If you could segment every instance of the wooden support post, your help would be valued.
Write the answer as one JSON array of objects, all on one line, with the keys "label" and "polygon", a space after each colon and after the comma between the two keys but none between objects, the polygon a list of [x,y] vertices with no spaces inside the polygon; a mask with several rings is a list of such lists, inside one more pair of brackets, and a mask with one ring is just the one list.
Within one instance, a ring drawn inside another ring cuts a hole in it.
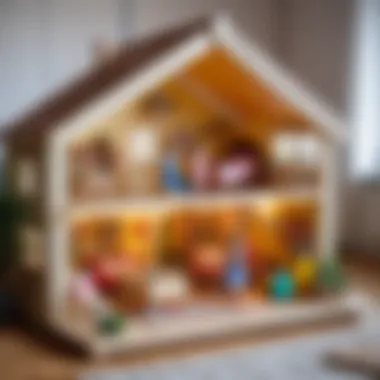
[{"label": "wooden support post", "polygon": [[319,235],[319,243],[318,250],[322,259],[332,259],[337,252],[338,228],[338,215],[339,209],[338,186],[339,182],[338,163],[338,146],[337,146],[330,142],[325,142],[325,146],[322,157],[322,168],[320,202]]}]

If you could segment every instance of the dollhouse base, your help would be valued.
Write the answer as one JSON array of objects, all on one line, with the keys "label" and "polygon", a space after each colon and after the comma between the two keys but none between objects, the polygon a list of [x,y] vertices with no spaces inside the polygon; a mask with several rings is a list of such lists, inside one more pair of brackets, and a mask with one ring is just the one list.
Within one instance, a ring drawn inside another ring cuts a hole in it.
[{"label": "dollhouse base", "polygon": [[79,346],[90,355],[105,355],[123,352],[128,353],[134,353],[138,351],[168,347],[175,345],[232,337],[241,334],[253,336],[269,334],[273,337],[274,332],[280,334],[300,327],[329,325],[346,321],[355,317],[360,311],[355,298],[351,293],[343,296],[327,298],[323,300],[302,301],[287,303],[261,303],[253,305],[239,305],[231,309],[222,311],[221,309],[206,313],[172,314],[172,318],[166,315],[164,319],[158,316],[129,320],[124,331],[112,336],[100,336],[90,332],[87,324],[73,323],[72,319],[60,322],[57,327],[66,337]]}]

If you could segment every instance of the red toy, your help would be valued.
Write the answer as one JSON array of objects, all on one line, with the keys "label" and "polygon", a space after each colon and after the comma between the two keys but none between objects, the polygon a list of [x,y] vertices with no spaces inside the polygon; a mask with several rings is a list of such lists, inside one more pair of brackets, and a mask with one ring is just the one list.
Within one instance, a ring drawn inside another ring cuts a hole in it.
[{"label": "red toy", "polygon": [[131,260],[127,259],[121,255],[109,255],[109,257],[102,259],[100,259],[94,267],[92,273],[94,282],[99,290],[105,293],[112,293],[122,281],[124,279],[133,275],[136,271],[136,266]]}]

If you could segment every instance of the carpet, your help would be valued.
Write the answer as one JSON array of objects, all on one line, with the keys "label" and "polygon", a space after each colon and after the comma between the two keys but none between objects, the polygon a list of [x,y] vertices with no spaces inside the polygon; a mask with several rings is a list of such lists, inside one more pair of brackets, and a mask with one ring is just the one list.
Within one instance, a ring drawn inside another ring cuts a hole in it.
[{"label": "carpet", "polygon": [[380,327],[378,323],[374,325],[359,325],[351,329],[335,332],[326,332],[319,335],[307,336],[258,345],[230,350],[184,359],[142,366],[137,368],[104,370],[84,373],[77,380],[253,380],[351,380],[370,379],[364,375],[332,368],[326,364],[326,354],[332,350],[339,349],[365,342],[367,344],[380,342]]}]

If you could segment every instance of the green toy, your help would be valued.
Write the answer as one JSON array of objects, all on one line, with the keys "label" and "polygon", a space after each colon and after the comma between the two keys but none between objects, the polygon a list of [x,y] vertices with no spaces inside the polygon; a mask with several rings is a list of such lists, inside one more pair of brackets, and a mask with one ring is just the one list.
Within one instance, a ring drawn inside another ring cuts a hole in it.
[{"label": "green toy", "polygon": [[113,335],[117,334],[123,330],[125,328],[126,324],[126,320],[125,316],[119,313],[114,313],[112,314],[110,313],[105,315],[100,318],[98,327],[101,334],[104,335]]},{"label": "green toy", "polygon": [[346,284],[346,280],[343,269],[339,261],[334,259],[329,259],[331,260],[326,260],[321,263],[319,269],[319,283],[320,287],[324,292],[329,293],[335,293],[341,291],[345,288]]},{"label": "green toy", "polygon": [[291,272],[284,269],[281,269],[274,274],[271,280],[270,289],[271,289],[271,293],[274,299],[283,301],[286,300],[290,300],[294,298],[295,290],[295,282],[294,277]]}]

